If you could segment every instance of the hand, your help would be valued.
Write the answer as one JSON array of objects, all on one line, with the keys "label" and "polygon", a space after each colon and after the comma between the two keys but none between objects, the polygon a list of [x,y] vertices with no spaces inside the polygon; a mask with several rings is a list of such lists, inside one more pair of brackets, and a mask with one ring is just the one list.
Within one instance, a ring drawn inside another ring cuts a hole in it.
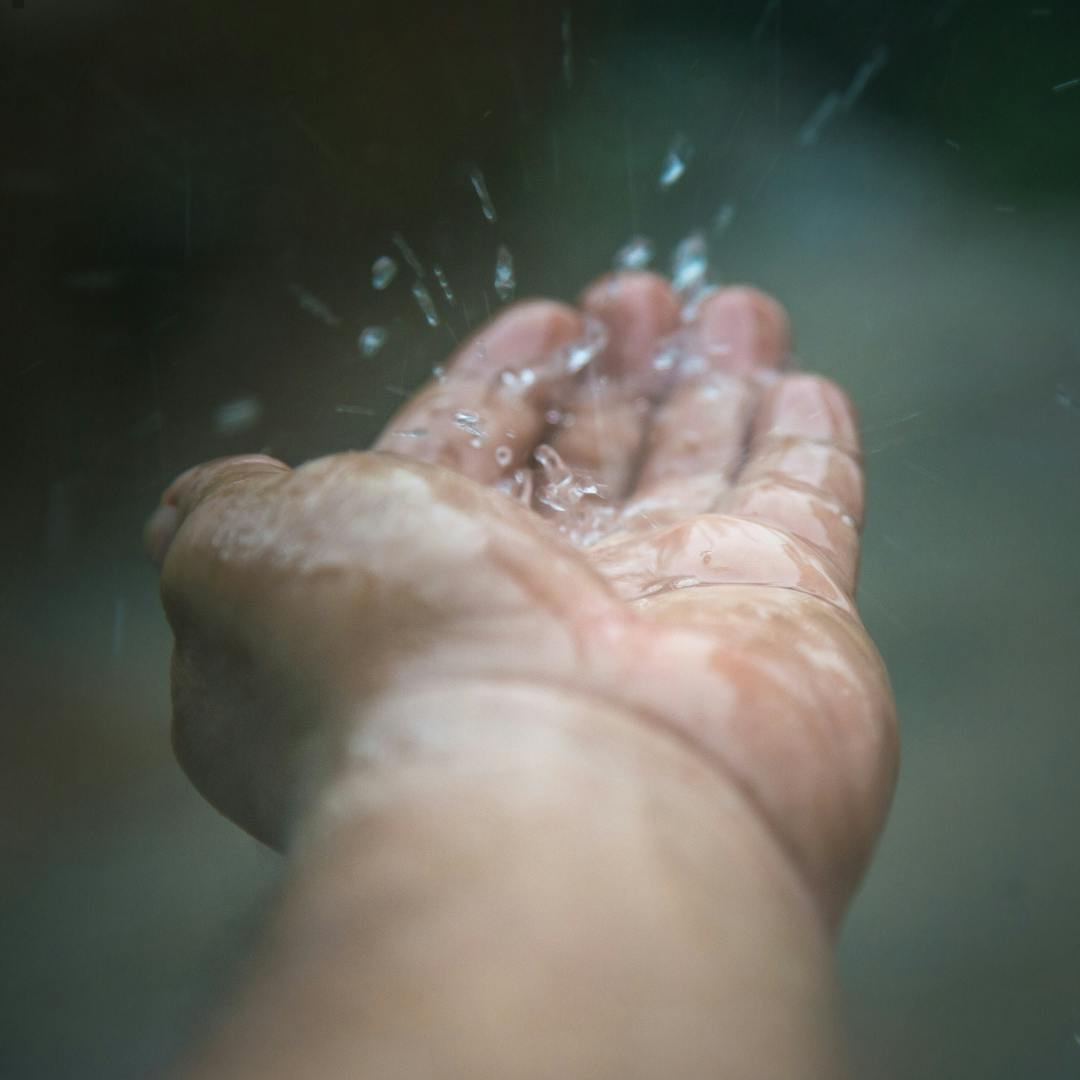
[{"label": "hand", "polygon": [[147,538],[162,567],[162,592],[176,639],[173,669],[175,742],[184,767],[211,802],[258,836],[279,843],[311,758],[362,726],[379,702],[471,683],[549,686],[620,708],[631,722],[658,726],[704,755],[747,799],[797,866],[828,919],[835,921],[861,873],[891,797],[896,765],[895,715],[883,667],[853,607],[863,487],[854,410],[841,390],[821,378],[782,372],[790,349],[785,315],[774,301],[748,288],[723,289],[705,299],[685,326],[671,288],[652,274],[624,274],[589,288],[578,311],[552,302],[519,303],[482,328],[388,425],[372,452],[333,455],[293,469],[264,456],[221,460],[190,470],[168,489]]}]

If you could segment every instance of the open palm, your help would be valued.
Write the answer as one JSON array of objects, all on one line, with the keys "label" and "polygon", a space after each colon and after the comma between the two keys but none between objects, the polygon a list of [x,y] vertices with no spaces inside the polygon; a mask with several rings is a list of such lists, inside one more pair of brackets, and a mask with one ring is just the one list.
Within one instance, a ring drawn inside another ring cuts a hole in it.
[{"label": "open palm", "polygon": [[782,372],[789,348],[785,316],[776,303],[749,288],[719,290],[685,319],[668,284],[649,274],[624,274],[592,286],[578,311],[549,301],[518,304],[479,331],[389,424],[372,452],[337,454],[293,469],[266,457],[224,459],[189,471],[169,488],[147,535],[162,566],[163,597],[176,638],[173,673],[176,744],[183,764],[210,801],[257,835],[276,842],[320,727],[363,726],[365,711],[390,698],[472,682],[539,685],[604,702],[699,749],[741,791],[794,861],[831,918],[836,917],[860,875],[891,796],[896,760],[895,717],[884,669],[853,608],[863,489],[854,414],[843,392],[820,378]]}]

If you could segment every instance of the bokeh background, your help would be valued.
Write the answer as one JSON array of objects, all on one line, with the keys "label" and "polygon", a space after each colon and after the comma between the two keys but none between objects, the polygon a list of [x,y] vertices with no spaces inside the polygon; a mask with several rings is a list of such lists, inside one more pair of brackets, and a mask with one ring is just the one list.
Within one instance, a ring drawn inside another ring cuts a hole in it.
[{"label": "bokeh background", "polygon": [[[871,489],[861,603],[891,670],[906,732],[902,777],[889,829],[844,933],[839,957],[861,1076],[877,1080],[1053,1079],[1080,1076],[1080,622],[1080,261],[1080,8],[1069,2],[757,0],[753,3],[241,3],[234,0],[4,0],[0,15],[0,432],[8,442],[0,519],[0,683],[4,710],[0,778],[0,1076],[33,1078],[146,1077],[167,1063],[238,976],[280,871],[278,859],[217,817],[188,787],[169,755],[167,682],[169,638],[138,536],[161,488],[181,469],[212,456],[263,449],[290,461],[367,443],[393,408],[490,308],[496,246],[513,251],[520,295],[573,296],[633,234],[651,237],[663,268],[676,241],[696,229],[708,236],[716,281],[750,281],[776,293],[792,311],[801,361],[846,383],[863,411]],[[429,328],[409,295],[410,273],[375,293],[370,266],[397,234],[445,271],[459,299]],[[676,136],[695,147],[683,178],[664,191],[657,179]],[[482,168],[499,218],[488,223],[467,178]],[[382,352],[363,358],[356,334],[372,324],[390,331]]]}]

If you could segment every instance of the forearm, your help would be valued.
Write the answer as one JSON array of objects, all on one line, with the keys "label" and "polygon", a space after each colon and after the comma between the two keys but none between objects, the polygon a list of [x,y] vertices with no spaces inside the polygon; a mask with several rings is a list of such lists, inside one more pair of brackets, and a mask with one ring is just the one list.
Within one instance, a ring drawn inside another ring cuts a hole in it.
[{"label": "forearm", "polygon": [[597,1078],[832,1078],[841,1073],[829,946],[822,918],[784,855],[740,795],[691,749],[633,717],[545,689],[477,687],[395,700],[365,717],[352,749],[301,825],[289,883],[247,987],[187,1075],[194,1077]]}]

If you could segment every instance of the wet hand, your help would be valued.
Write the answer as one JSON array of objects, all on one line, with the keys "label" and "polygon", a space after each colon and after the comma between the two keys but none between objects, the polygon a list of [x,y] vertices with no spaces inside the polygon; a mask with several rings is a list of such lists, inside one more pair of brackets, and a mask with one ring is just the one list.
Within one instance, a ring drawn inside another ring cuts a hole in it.
[{"label": "wet hand", "polygon": [[148,544],[162,566],[162,595],[176,638],[173,668],[175,741],[182,761],[199,788],[228,815],[262,838],[279,843],[312,749],[364,718],[366,708],[408,692],[474,683],[551,687],[622,710],[630,723],[655,725],[696,750],[747,800],[789,856],[830,919],[835,920],[861,874],[890,798],[896,766],[895,722],[888,680],[853,606],[864,490],[854,412],[844,393],[825,380],[784,370],[790,347],[785,314],[774,301],[748,288],[724,289],[702,299],[688,319],[667,283],[648,274],[623,274],[590,287],[579,311],[550,301],[516,304],[480,330],[389,423],[371,452],[333,455],[293,469],[266,457],[231,458],[192,469],[170,487],[148,529]]}]

